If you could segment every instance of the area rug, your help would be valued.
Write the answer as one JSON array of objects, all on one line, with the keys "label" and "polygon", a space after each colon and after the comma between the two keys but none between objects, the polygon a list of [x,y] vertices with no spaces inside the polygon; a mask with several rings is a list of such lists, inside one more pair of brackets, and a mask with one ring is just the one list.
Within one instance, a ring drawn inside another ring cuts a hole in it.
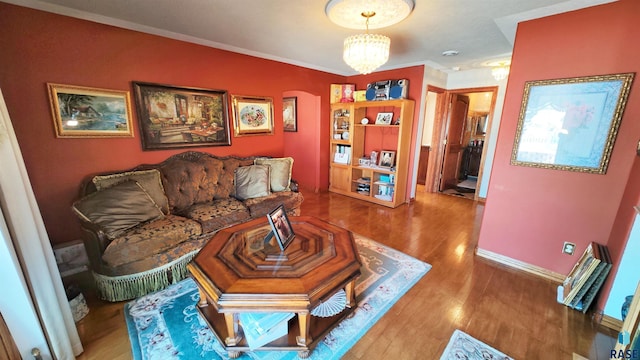
[{"label": "area rug", "polygon": [[459,330],[455,330],[450,339],[448,344],[439,360],[459,360],[463,359],[468,360],[487,360],[491,359],[502,360],[513,360],[512,358],[482,342]]},{"label": "area rug", "polygon": [[[228,359],[227,353],[210,330],[195,308],[200,295],[193,280],[186,279],[163,290],[140,298],[125,304],[124,311],[134,360],[166,359]],[[319,341],[311,353],[308,359],[338,359],[343,355],[423,276],[431,269],[430,265],[369,239],[353,234],[363,263],[362,274],[356,282],[356,297],[358,306],[352,315],[344,320],[321,341]],[[242,353],[239,359],[274,360],[298,359],[298,353],[294,351],[255,351]]]}]

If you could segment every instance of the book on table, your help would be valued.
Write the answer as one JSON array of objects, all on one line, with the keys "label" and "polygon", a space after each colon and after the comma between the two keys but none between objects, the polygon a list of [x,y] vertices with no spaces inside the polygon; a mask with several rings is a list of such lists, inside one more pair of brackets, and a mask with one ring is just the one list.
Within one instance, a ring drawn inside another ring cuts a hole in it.
[{"label": "book on table", "polygon": [[294,317],[294,313],[281,312],[263,313],[258,313],[249,312],[238,314],[239,320],[249,347],[252,350],[259,348],[283,336],[287,335],[288,331],[288,321]]}]

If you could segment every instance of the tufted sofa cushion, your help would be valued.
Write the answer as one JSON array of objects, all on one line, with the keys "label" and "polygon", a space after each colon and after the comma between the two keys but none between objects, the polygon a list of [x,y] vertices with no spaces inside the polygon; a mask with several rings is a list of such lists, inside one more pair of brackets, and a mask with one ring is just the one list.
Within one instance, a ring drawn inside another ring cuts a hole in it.
[{"label": "tufted sofa cushion", "polygon": [[167,196],[171,213],[180,213],[194,205],[210,202],[214,199],[225,199],[235,194],[233,181],[235,169],[240,166],[252,165],[253,160],[241,160],[232,158],[220,159],[204,156],[194,160],[187,160],[176,158],[162,164],[159,169],[162,175],[162,180],[166,196]]},{"label": "tufted sofa cushion", "polygon": [[202,234],[201,226],[196,221],[174,215],[167,215],[162,219],[143,224],[130,230],[119,237],[114,239],[106,248],[102,257],[103,261],[108,265],[114,267],[141,260],[154,255],[163,253],[179,244]]},{"label": "tufted sofa cushion", "polygon": [[196,221],[201,224],[203,233],[213,232],[224,227],[242,222],[250,218],[249,209],[238,200],[233,198],[221,199],[208,203],[196,204],[183,212],[185,216]]},{"label": "tufted sofa cushion", "polygon": [[303,201],[303,197],[301,193],[286,191],[276,192],[264,197],[249,199],[245,200],[244,203],[249,209],[252,217],[264,216],[281,204],[283,204],[289,215],[297,216],[301,205]]}]

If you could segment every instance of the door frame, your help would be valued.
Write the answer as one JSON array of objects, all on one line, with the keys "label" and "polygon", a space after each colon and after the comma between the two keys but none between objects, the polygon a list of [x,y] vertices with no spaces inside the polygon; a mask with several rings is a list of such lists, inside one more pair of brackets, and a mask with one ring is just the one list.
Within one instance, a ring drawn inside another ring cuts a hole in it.
[{"label": "door frame", "polygon": [[[439,192],[438,188],[440,172],[438,169],[442,168],[446,135],[447,124],[451,110],[451,101],[454,94],[465,94],[483,92],[492,92],[492,97],[487,122],[485,137],[485,146],[483,146],[479,173],[478,176],[478,185],[482,181],[487,145],[490,134],[491,125],[495,114],[495,106],[498,93],[498,86],[488,86],[484,87],[466,88],[450,90],[444,90],[442,98],[439,97],[434,123],[432,141],[432,150],[430,155],[426,181],[425,184],[425,191],[430,192]],[[427,91],[438,92],[439,88],[428,86]],[[485,200],[478,197],[477,190],[474,195],[474,200]]]}]

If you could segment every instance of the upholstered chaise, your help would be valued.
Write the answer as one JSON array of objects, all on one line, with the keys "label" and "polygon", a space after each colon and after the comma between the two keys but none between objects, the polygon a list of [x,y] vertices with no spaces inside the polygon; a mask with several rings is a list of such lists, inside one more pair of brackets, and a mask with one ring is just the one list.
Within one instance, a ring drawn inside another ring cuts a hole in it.
[{"label": "upholstered chaise", "polygon": [[217,157],[207,153],[190,151],[175,155],[158,164],[142,165],[127,171],[91,176],[84,182],[81,199],[74,203],[73,210],[79,216],[85,235],[84,241],[100,297],[109,301],[120,301],[135,298],[163,288],[182,279],[187,275],[186,265],[218,229],[265,215],[282,203],[289,215],[298,215],[303,198],[291,178],[292,158],[237,157]]}]

